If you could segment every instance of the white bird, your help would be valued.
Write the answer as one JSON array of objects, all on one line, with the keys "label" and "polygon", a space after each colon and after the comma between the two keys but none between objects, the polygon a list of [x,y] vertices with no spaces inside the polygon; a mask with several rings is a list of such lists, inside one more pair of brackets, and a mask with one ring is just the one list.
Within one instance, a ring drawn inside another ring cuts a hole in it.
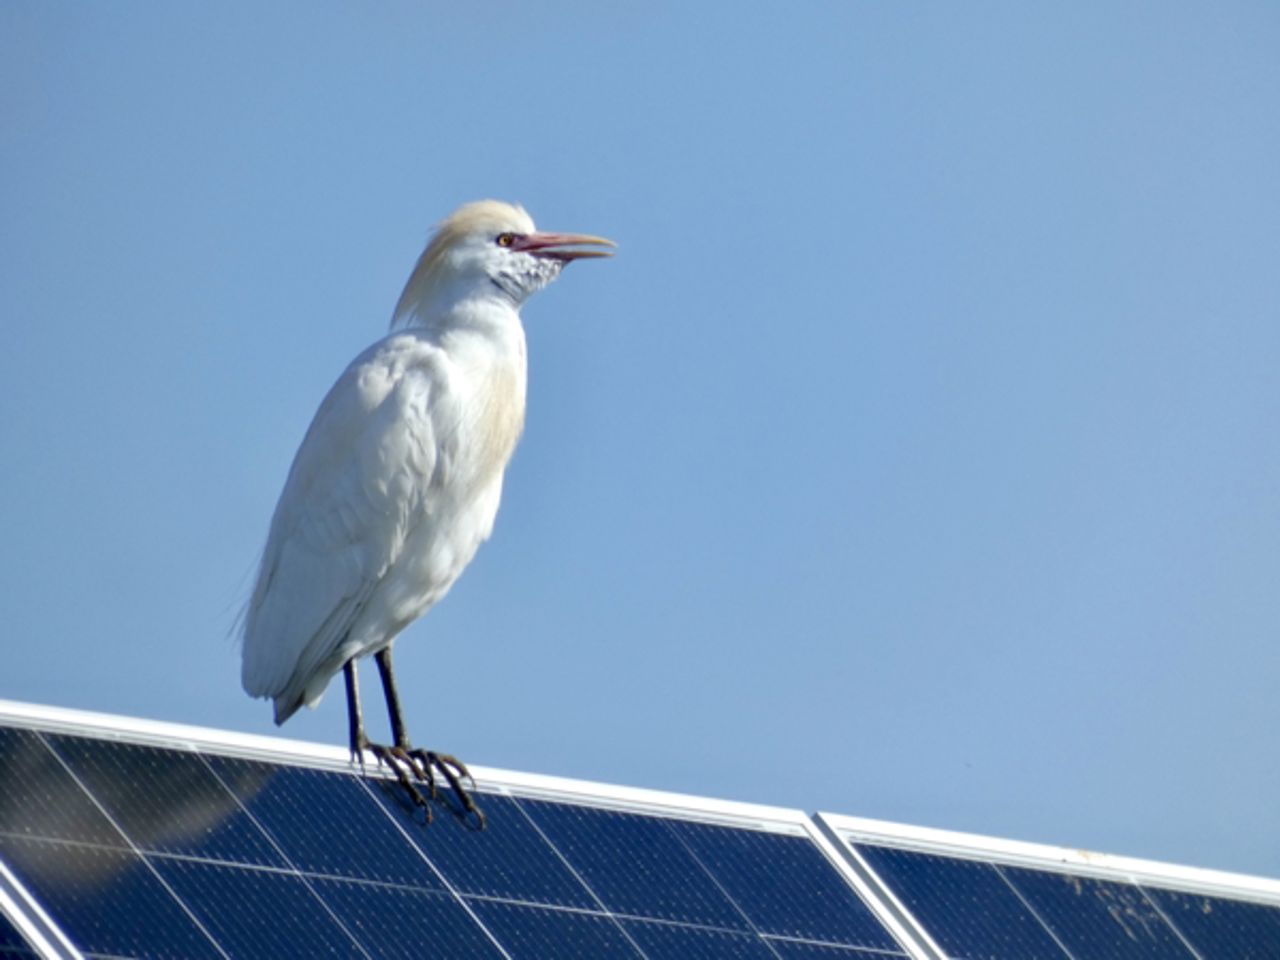
[{"label": "white bird", "polygon": [[[274,699],[275,723],[281,724],[303,705],[314,706],[337,671],[345,671],[351,751],[357,759],[367,750],[389,765],[417,804],[427,806],[408,774],[434,787],[433,768],[445,775],[467,810],[484,820],[459,781],[467,769],[451,756],[412,748],[404,724],[390,658],[395,637],[445,595],[493,529],[506,469],[524,424],[526,389],[526,340],[518,311],[526,299],[556,278],[567,261],[608,255],[613,242],[589,235],[539,233],[523,208],[488,200],[464,205],[441,223],[416,264],[392,316],[391,332],[353,360],[324,399],[296,455],[274,513],[257,580],[244,616],[242,682],[250,696]],[[375,654],[384,688],[395,742],[389,746],[371,743],[364,732],[355,661]]]}]

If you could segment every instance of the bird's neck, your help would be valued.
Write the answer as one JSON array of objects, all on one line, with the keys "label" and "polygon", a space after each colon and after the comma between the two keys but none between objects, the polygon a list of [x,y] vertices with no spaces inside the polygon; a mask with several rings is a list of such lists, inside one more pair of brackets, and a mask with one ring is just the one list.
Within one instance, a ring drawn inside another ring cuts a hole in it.
[{"label": "bird's neck", "polygon": [[497,334],[519,327],[519,304],[500,288],[488,282],[465,282],[415,274],[408,283],[393,313],[391,329],[419,329],[439,335],[470,330]]},{"label": "bird's neck", "polygon": [[400,300],[392,319],[391,329],[417,332],[469,366],[480,365],[519,368],[523,377],[526,352],[524,333],[516,304],[498,289],[456,284],[453,289],[441,284],[415,286],[412,280]]}]

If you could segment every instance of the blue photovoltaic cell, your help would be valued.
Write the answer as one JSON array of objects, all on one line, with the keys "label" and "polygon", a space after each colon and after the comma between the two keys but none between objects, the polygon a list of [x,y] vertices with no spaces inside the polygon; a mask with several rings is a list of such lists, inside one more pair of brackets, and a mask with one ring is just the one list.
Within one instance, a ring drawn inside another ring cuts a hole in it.
[{"label": "blue photovoltaic cell", "polygon": [[318,894],[375,960],[420,960],[425,957],[454,958],[458,960],[501,960],[501,953],[456,899],[450,895],[357,881],[317,880],[312,884]]},{"label": "blue photovoltaic cell", "polygon": [[1147,886],[1145,890],[1200,955],[1215,960],[1251,960],[1280,957],[1280,906],[1157,888]]},{"label": "blue photovoltaic cell", "polygon": [[542,801],[521,801],[524,808],[609,910],[630,915],[745,930],[750,929],[746,921],[663,818]]},{"label": "blue photovoltaic cell", "polygon": [[649,960],[777,960],[776,956],[763,941],[754,935],[643,921],[624,921],[623,925]]},{"label": "blue photovoltaic cell", "polygon": [[478,831],[471,822],[457,817],[449,806],[437,806],[431,825],[423,826],[420,812],[415,808],[400,785],[390,780],[369,784],[375,794],[444,877],[459,893],[591,909],[599,908],[597,903],[528,819],[514,800],[498,796],[484,796],[483,803],[488,826]]},{"label": "blue photovoltaic cell", "polygon": [[862,843],[855,847],[949,956],[972,960],[1062,960],[1067,956],[992,864]]},{"label": "blue photovoltaic cell", "polygon": [[284,867],[285,861],[198,755],[116,742],[51,735],[49,743],[132,842],[142,850],[181,854],[196,857]]},{"label": "blue photovoltaic cell", "polygon": [[629,942],[618,925],[610,917],[558,909],[529,907],[488,901],[476,900],[474,906],[484,923],[497,937],[514,960],[644,960]]},{"label": "blue photovoltaic cell", "polygon": [[675,822],[672,827],[760,933],[849,945],[901,953],[900,947],[815,845],[805,837],[690,822]]},{"label": "blue photovoltaic cell", "polygon": [[1001,866],[1000,870],[1077,960],[1110,960],[1137,955],[1150,960],[1195,960],[1194,955],[1136,885],[1047,871]]},{"label": "blue photovoltaic cell", "polygon": [[216,864],[164,858],[155,860],[158,870],[223,948],[233,956],[254,957],[358,957],[359,951],[351,937],[342,929],[300,876],[270,870],[239,868]]},{"label": "blue photovoltaic cell", "polygon": [[219,956],[214,947],[139,856],[124,851],[84,845],[0,836],[0,856],[27,888],[43,904],[60,927],[84,953],[184,960]]},{"label": "blue photovoltaic cell", "polygon": [[[210,756],[209,762],[220,777],[233,787],[242,804],[275,841],[294,866],[306,872],[386,882],[443,890],[443,884],[378,804],[361,778],[351,775]],[[239,786],[247,780],[254,785],[250,788]]]},{"label": "blue photovoltaic cell", "polygon": [[21,836],[33,836],[76,841],[125,848],[126,842],[37,734],[0,726],[0,833]]}]

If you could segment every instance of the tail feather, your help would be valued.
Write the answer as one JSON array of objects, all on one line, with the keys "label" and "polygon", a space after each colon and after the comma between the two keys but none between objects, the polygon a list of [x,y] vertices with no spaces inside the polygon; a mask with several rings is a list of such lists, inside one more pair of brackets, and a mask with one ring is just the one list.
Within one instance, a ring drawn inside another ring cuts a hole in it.
[{"label": "tail feather", "polygon": [[278,726],[282,725],[305,704],[305,700],[301,694],[290,696],[286,694],[274,699],[274,723]]}]

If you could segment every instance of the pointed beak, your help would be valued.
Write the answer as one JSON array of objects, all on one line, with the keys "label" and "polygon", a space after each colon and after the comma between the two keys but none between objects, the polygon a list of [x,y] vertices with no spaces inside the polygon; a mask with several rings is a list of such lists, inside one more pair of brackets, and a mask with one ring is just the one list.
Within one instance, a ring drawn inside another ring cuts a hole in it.
[{"label": "pointed beak", "polygon": [[612,256],[612,250],[580,249],[582,247],[617,247],[612,241],[592,235],[540,232],[535,232],[516,238],[510,247],[511,250],[528,252],[536,256],[567,262],[578,259],[599,258]]}]

